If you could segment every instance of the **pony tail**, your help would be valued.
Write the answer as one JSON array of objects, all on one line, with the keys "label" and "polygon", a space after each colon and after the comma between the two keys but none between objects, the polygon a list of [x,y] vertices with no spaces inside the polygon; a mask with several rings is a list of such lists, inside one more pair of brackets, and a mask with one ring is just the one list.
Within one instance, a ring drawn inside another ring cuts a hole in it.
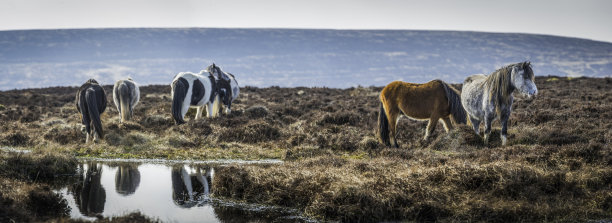
[{"label": "pony tail", "polygon": [[118,88],[119,94],[119,102],[121,109],[120,115],[121,117],[121,122],[124,122],[129,120],[131,115],[131,110],[129,105],[130,101],[130,93],[128,85],[126,83],[122,83]]},{"label": "pony tail", "polygon": [[101,139],[104,137],[104,133],[102,128],[102,124],[100,118],[100,114],[98,108],[98,104],[96,98],[96,94],[95,90],[90,88],[86,90],[85,97],[85,104],[86,104],[89,116],[90,119],[96,132]]},{"label": "pony tail", "polygon": [[382,102],[381,101],[380,106],[378,120],[378,133],[379,141],[387,146],[390,146],[389,126],[389,122]]},{"label": "pony tail", "polygon": [[440,81],[440,82],[444,88],[448,101],[450,109],[450,112],[455,122],[455,123],[462,124],[466,124],[467,115],[465,110],[462,105],[460,96],[458,91],[446,83],[442,81]]},{"label": "pony tail", "polygon": [[172,109],[172,115],[174,119],[176,124],[182,124],[186,122],[183,119],[182,110],[185,99],[189,86],[188,82],[183,78],[181,77],[176,80],[172,83],[173,99],[172,106],[171,111]]}]

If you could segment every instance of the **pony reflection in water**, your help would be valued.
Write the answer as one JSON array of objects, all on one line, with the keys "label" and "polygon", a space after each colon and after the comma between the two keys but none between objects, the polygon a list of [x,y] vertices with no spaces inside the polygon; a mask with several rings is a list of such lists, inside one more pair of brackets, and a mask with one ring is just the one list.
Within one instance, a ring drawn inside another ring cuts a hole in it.
[{"label": "pony reflection in water", "polygon": [[434,80],[424,84],[419,84],[395,81],[387,85],[380,93],[380,108],[378,122],[378,135],[381,142],[388,146],[392,144],[396,147],[399,147],[396,137],[396,130],[397,122],[402,115],[417,120],[429,120],[425,133],[424,140],[426,140],[434,131],[439,119],[442,119],[444,127],[447,132],[453,128],[452,120],[456,123],[466,123],[466,114],[461,104],[459,92],[446,83],[440,80]]},{"label": "pony reflection in water", "polygon": [[106,193],[104,188],[101,184],[102,169],[102,165],[100,165],[95,162],[89,162],[85,165],[81,165],[81,169],[86,169],[85,173],[80,178],[77,183],[72,186],[71,191],[74,197],[76,205],[83,216],[95,217],[104,212],[104,208],[106,200]]},{"label": "pony reflection in water", "polygon": [[214,169],[205,167],[204,168],[198,167],[193,168],[193,171],[189,171],[183,166],[174,166],[171,171],[172,189],[172,199],[177,206],[185,208],[189,208],[198,204],[199,198],[203,196],[205,199],[210,193],[210,188],[212,184],[213,170]]},{"label": "pony reflection in water", "polygon": [[476,134],[479,134],[479,124],[484,121],[485,129],[483,142],[487,143],[490,135],[492,122],[499,117],[502,126],[501,133],[502,146],[507,144],[507,123],[510,116],[513,99],[512,93],[516,91],[529,97],[535,96],[537,93],[533,71],[530,62],[522,62],[520,63],[512,64],[497,70],[487,76],[482,74],[474,75],[470,76],[464,81],[462,93],[462,103],[469,116],[470,121]]},{"label": "pony reflection in water", "polygon": [[90,79],[80,87],[76,95],[76,100],[75,100],[77,109],[81,115],[82,123],[85,127],[86,135],[86,143],[90,142],[90,136],[94,142],[97,142],[99,138],[103,138],[104,135],[100,118],[100,116],[105,110],[107,106],[107,101],[104,89],[100,86],[96,80]]},{"label": "pony reflection in water", "polygon": [[140,173],[138,169],[138,164],[121,164],[117,169],[115,177],[115,189],[117,193],[123,196],[128,196],[134,194],[140,183],[140,177],[141,179]]}]

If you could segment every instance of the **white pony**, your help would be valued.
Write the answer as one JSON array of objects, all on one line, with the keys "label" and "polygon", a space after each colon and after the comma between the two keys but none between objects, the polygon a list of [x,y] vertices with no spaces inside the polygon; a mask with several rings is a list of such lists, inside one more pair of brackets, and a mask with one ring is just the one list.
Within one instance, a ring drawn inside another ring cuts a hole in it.
[{"label": "white pony", "polygon": [[140,93],[138,85],[130,77],[126,80],[120,80],[115,83],[113,90],[113,99],[119,113],[121,123],[130,120],[133,115],[133,108],[138,104],[140,97]]},{"label": "white pony", "polygon": [[529,61],[513,64],[501,68],[487,76],[481,74],[469,76],[464,82],[461,95],[462,104],[468,115],[474,131],[479,135],[479,125],[483,120],[485,125],[484,142],[486,144],[490,135],[491,129],[491,123],[499,117],[502,125],[501,134],[502,145],[505,145],[507,141],[507,124],[510,114],[513,101],[512,92],[517,91],[530,97],[537,94],[537,88],[534,81],[534,74]]},{"label": "white pony", "polygon": [[208,109],[208,117],[212,117],[213,102],[219,101],[215,86],[216,86],[215,79],[211,74],[204,77],[205,69],[198,74],[187,72],[182,72],[176,75],[171,84],[172,90],[171,92],[173,100],[172,107],[172,115],[177,125],[179,124],[185,123],[184,118],[190,106],[191,107],[196,107],[197,111],[195,119],[200,119],[205,105]]},{"label": "white pony", "polygon": [[[231,105],[234,100],[238,97],[240,91],[239,86],[233,74],[222,71],[220,67],[217,66],[213,63],[212,65],[208,66],[206,70],[213,76],[215,77],[216,81],[216,85],[217,93],[222,103],[225,107],[224,114],[231,114]],[[217,116],[219,109],[213,109],[214,114],[212,115]]]}]

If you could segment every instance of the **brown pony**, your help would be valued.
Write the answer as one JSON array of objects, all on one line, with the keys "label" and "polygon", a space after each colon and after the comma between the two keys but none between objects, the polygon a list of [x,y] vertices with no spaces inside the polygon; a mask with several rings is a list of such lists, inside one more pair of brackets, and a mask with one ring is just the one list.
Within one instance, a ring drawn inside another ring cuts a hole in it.
[{"label": "brown pony", "polygon": [[466,123],[466,114],[464,109],[461,104],[460,93],[449,85],[441,80],[434,80],[424,84],[419,84],[396,81],[389,84],[381,91],[380,98],[381,102],[378,121],[379,129],[379,140],[389,147],[392,141],[395,147],[399,147],[396,138],[396,124],[401,114],[412,119],[421,120],[429,120],[425,134],[424,141],[433,132],[439,119],[442,119],[444,127],[447,132],[454,127],[451,122],[451,116],[455,123]]}]

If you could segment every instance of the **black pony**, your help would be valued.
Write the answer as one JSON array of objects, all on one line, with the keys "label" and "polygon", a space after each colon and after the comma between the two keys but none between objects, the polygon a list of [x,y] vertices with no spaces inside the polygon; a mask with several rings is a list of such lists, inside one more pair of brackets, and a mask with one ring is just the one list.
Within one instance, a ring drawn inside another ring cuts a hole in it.
[{"label": "black pony", "polygon": [[[103,131],[100,116],[105,110],[107,106],[107,98],[104,89],[99,85],[97,81],[93,79],[90,79],[82,85],[79,89],[76,96],[76,102],[77,110],[81,113],[82,124],[85,125],[85,129],[87,133],[86,138],[86,143],[88,143],[91,135],[95,143],[99,138],[103,138]],[[94,128],[91,128],[92,124]]]}]

